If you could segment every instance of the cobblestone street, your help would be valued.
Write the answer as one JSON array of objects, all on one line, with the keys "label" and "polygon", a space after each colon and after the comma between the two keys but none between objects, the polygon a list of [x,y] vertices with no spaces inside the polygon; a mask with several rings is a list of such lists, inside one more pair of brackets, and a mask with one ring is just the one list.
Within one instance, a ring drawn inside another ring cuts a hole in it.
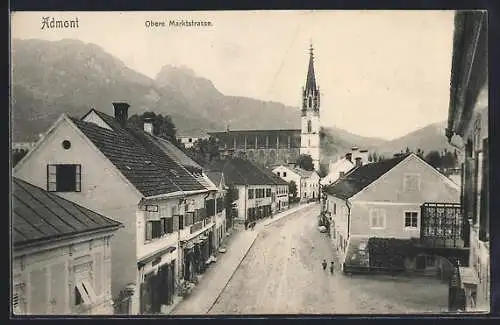
[{"label": "cobblestone street", "polygon": [[334,275],[322,269],[321,262],[324,258],[328,261],[333,259],[330,241],[327,235],[317,230],[317,218],[319,206],[301,213],[295,213],[263,229],[251,249],[214,305],[210,310],[209,314],[295,314],[299,313],[314,314],[351,314],[368,313],[372,314],[442,312],[447,310],[448,286],[437,280],[426,278],[413,278],[407,277],[344,275],[337,269]]}]

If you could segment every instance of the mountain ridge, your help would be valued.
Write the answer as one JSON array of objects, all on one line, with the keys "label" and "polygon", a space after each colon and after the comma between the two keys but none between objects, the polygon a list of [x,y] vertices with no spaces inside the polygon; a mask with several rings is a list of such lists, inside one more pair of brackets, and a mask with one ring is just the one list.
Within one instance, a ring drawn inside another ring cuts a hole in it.
[{"label": "mountain ridge", "polygon": [[[113,115],[112,101],[127,101],[132,106],[128,115],[139,114],[148,111],[171,116],[180,134],[201,133],[212,131],[221,131],[227,128],[244,130],[275,129],[300,129],[299,108],[272,101],[264,101],[243,96],[225,95],[219,91],[211,80],[197,76],[195,71],[185,66],[177,67],[166,63],[153,79],[127,67],[124,62],[105,51],[101,46],[77,40],[67,39],[56,41],[12,39],[12,93],[13,137],[14,141],[34,141],[40,133],[44,133],[62,112],[80,118],[92,108]],[[399,143],[389,146],[394,141],[360,136],[334,126],[324,127],[326,145],[323,145],[327,159],[340,154],[354,145],[368,149],[392,150]]]}]

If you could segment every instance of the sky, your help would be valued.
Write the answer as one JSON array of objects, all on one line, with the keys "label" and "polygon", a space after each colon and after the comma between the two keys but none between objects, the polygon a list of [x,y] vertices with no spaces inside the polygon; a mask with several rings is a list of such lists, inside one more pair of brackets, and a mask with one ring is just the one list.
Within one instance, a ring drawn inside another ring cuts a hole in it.
[{"label": "sky", "polygon": [[[226,95],[245,96],[263,100],[270,100],[298,107],[301,100],[301,88],[305,85],[310,43],[314,46],[316,76],[321,92],[321,125],[326,126],[337,126],[350,132],[364,136],[394,139],[429,124],[447,120],[453,32],[453,11],[352,11],[249,11],[171,12],[17,12],[11,16],[11,34],[12,38],[56,40],[68,38],[96,44],[121,60],[129,67],[153,79],[164,65],[187,66],[198,75],[211,80],[217,89]],[[40,29],[43,16],[69,20],[78,17],[79,29]],[[185,27],[169,26],[169,20],[190,20],[211,22],[211,26]],[[165,22],[165,27],[146,27],[146,21]]]}]

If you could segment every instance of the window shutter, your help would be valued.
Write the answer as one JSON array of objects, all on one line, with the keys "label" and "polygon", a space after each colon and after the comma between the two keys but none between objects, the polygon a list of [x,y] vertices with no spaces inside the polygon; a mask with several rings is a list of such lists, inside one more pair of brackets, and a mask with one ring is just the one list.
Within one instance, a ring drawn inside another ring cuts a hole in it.
[{"label": "window shutter", "polygon": [[171,217],[166,219],[167,225],[167,233],[169,234],[173,232],[173,217]]},{"label": "window shutter", "polygon": [[178,222],[179,228],[180,230],[184,229],[184,216],[182,215],[178,215]]},{"label": "window shutter", "polygon": [[160,218],[160,230],[162,236],[164,234],[167,233],[166,223],[166,219],[167,218],[164,217]]},{"label": "window shutter", "polygon": [[173,221],[173,231],[175,232],[179,230],[179,216],[177,215],[175,215],[172,217]]},{"label": "window shutter", "polygon": [[161,221],[159,220],[154,220],[156,221],[152,221],[153,231],[153,238],[157,238],[161,237]]},{"label": "window shutter", "polygon": [[146,226],[145,231],[145,240],[148,241],[152,239],[153,231],[152,221],[146,221],[145,226]]},{"label": "window shutter", "polygon": [[81,165],[75,165],[75,190],[76,192],[80,192],[81,190]]},{"label": "window shutter", "polygon": [[475,179],[474,175],[475,159],[472,157],[467,157],[465,164],[465,173],[464,178],[465,185],[464,192],[464,202],[465,214],[468,219],[472,219],[473,226],[476,223],[477,219],[474,213],[474,193],[475,193],[474,189]]}]

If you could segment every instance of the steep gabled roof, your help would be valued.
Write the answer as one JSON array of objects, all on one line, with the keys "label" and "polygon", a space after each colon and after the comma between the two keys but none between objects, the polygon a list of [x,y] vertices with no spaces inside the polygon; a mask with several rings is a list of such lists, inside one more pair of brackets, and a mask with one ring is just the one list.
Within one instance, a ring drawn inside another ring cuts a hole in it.
[{"label": "steep gabled roof", "polygon": [[394,158],[374,163],[370,163],[357,168],[352,169],[345,175],[332,184],[327,189],[327,193],[342,199],[350,198],[359,192],[407,158],[411,154],[406,154]]},{"label": "steep gabled roof", "polygon": [[247,160],[239,158],[231,158],[229,159],[213,161],[207,169],[207,173],[216,171],[223,172],[226,184],[231,185],[275,185],[276,180],[271,177],[257,165]]},{"label": "steep gabled roof", "polygon": [[98,111],[94,111],[114,130],[109,130],[92,123],[73,118],[71,120],[140,192],[146,197],[182,191],[197,191],[206,189],[203,185],[167,152],[159,149],[159,145],[154,138],[142,130],[131,127],[122,127],[113,117]]},{"label": "steep gabled roof", "polygon": [[97,230],[106,229],[113,230],[123,226],[122,224],[65,199],[36,186],[14,177],[13,182],[12,209],[12,233],[14,246],[19,246],[44,240],[57,239],[61,239],[73,235]]}]

